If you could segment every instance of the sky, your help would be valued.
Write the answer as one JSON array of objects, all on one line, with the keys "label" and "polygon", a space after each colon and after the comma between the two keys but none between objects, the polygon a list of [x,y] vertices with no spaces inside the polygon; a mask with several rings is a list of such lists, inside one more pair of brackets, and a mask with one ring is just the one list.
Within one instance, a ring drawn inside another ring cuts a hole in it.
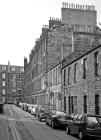
[{"label": "sky", "polygon": [[31,51],[35,44],[36,39],[39,38],[42,32],[42,29],[43,25],[48,25],[48,20],[49,22],[50,17],[57,18],[61,18],[61,14],[62,2],[66,2],[70,3],[86,5],[94,5],[96,10],[97,10],[97,23],[100,28],[101,28],[101,25],[99,25],[99,22],[101,22],[101,7],[100,0],[0,0],[0,64],[2,64],[7,65],[9,60],[11,65],[23,66],[24,64],[23,62],[25,57],[29,58],[30,51]]}]

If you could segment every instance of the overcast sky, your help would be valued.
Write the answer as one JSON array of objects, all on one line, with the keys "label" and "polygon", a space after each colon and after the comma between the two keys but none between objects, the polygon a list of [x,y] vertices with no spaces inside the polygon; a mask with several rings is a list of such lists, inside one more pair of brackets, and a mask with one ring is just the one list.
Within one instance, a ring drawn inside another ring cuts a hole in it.
[{"label": "overcast sky", "polygon": [[62,2],[67,2],[77,4],[90,5],[94,5],[96,10],[97,10],[97,23],[101,22],[101,4],[100,0],[68,0],[62,1],[64,0],[0,0],[0,64],[4,64],[4,65],[8,64],[8,61],[10,61],[10,64],[13,65],[23,65],[23,62],[24,56],[29,57],[29,54],[31,50],[34,46],[35,44],[35,40],[40,36],[43,25],[47,25],[50,18],[50,17],[57,18],[61,18],[61,12]]}]

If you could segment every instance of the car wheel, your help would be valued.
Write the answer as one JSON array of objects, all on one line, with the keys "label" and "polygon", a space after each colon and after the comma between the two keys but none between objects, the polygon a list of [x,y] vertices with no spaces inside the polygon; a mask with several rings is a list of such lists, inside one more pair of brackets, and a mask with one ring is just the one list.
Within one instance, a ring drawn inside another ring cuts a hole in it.
[{"label": "car wheel", "polygon": [[70,130],[68,126],[67,125],[66,132],[68,134],[70,134]]},{"label": "car wheel", "polygon": [[51,124],[52,128],[55,128],[53,120]]},{"label": "car wheel", "polygon": [[79,131],[79,139],[81,140],[85,139],[84,138],[82,131]]}]

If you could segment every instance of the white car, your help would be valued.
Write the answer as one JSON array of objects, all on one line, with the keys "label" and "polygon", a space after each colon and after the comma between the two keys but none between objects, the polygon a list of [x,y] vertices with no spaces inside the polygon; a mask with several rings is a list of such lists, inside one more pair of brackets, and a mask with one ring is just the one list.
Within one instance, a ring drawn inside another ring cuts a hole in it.
[{"label": "white car", "polygon": [[29,104],[28,109],[28,111],[30,114],[33,107],[33,104]]},{"label": "white car", "polygon": [[31,114],[34,115],[35,115],[36,110],[34,106],[31,111]]},{"label": "white car", "polygon": [[32,109],[31,110],[31,114],[35,116],[36,116],[36,112],[38,109],[39,105],[33,105]]},{"label": "white car", "polygon": [[21,109],[24,103],[20,102],[19,103],[19,107],[21,107]]}]

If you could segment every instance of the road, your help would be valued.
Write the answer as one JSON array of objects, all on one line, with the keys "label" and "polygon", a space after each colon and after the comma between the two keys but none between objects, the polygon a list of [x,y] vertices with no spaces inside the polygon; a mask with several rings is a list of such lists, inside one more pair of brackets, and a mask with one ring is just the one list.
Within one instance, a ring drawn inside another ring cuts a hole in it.
[{"label": "road", "polygon": [[53,129],[45,124],[45,122],[40,122],[32,115],[27,112],[24,111],[20,108],[14,105],[5,105],[5,109],[4,114],[0,114],[0,140],[78,140],[78,138],[73,136],[69,135],[66,134],[65,130],[57,129]]}]

